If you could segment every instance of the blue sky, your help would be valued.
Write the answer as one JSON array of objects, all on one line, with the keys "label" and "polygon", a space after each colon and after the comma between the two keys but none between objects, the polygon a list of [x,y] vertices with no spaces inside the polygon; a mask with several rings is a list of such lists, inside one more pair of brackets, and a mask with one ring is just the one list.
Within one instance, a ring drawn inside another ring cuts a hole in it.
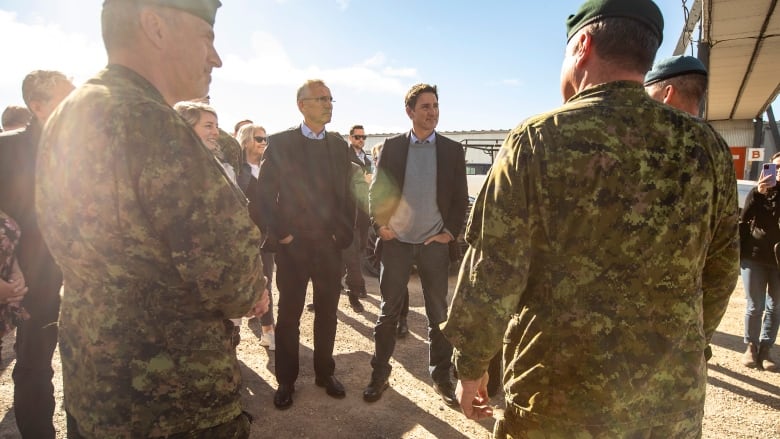
[{"label": "blue sky", "polygon": [[[362,123],[371,134],[405,131],[411,126],[403,107],[403,96],[410,86],[421,81],[438,85],[441,111],[439,131],[509,129],[528,116],[560,106],[559,74],[565,43],[565,18],[580,6],[581,0],[521,1],[405,0],[223,0],[215,24],[216,45],[224,66],[214,71],[210,94],[222,127],[230,132],[237,121],[248,117],[273,132],[292,126],[302,121],[295,103],[295,90],[307,78],[322,78],[329,86],[335,99],[333,120],[328,129],[344,133],[354,123]],[[106,64],[99,23],[102,0],[0,0],[0,41],[4,41],[3,66],[0,70],[0,107],[21,103],[21,81],[27,72],[40,68],[64,71],[78,86]],[[681,0],[656,0],[665,17],[665,35],[657,59],[671,56],[685,22]]]}]

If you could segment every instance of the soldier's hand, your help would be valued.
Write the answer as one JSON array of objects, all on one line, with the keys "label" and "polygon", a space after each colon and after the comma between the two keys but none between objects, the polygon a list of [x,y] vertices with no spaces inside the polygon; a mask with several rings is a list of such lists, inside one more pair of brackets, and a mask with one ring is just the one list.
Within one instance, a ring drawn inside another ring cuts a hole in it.
[{"label": "soldier's hand", "polygon": [[0,278],[0,303],[17,303],[22,301],[28,290],[24,276],[19,267],[17,262],[15,260],[12,270],[9,281],[6,281]]},{"label": "soldier's hand", "polygon": [[265,314],[268,310],[270,301],[270,293],[268,289],[265,289],[262,294],[260,298],[246,316],[247,317],[260,317]]},{"label": "soldier's hand", "polygon": [[469,419],[478,421],[485,418],[493,416],[493,407],[489,405],[489,398],[487,388],[487,384],[489,380],[489,376],[486,371],[479,380],[459,380],[456,389],[456,395],[465,416]]}]

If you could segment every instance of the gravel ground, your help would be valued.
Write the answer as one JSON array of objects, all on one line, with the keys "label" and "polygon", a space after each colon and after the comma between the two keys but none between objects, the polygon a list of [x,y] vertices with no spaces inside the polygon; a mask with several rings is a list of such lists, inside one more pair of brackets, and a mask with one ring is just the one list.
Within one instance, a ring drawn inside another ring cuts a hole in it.
[{"label": "gravel ground", "polygon": [[[431,389],[427,371],[426,323],[418,279],[413,278],[409,287],[411,295],[410,335],[396,345],[390,388],[377,403],[363,403],[361,394],[370,377],[370,356],[373,351],[372,330],[379,306],[378,286],[375,279],[367,277],[369,297],[363,300],[366,310],[362,315],[352,312],[345,297],[341,300],[336,345],[336,374],[347,388],[347,397],[341,400],[332,399],[313,383],[312,358],[312,313],[304,311],[301,323],[301,367],[292,409],[284,411],[275,410],[272,401],[275,386],[273,354],[258,344],[259,324],[245,321],[238,353],[244,371],[244,402],[247,410],[256,417],[251,438],[488,438],[492,427],[492,419],[478,423],[466,420],[459,412],[444,405]],[[743,313],[745,302],[741,281],[733,295],[727,312],[713,341],[713,357],[710,364],[703,437],[719,439],[760,438],[780,438],[780,373],[763,372],[741,366]],[[4,412],[0,424],[0,438],[17,438],[12,401],[13,335],[7,335],[3,341],[3,359],[0,365],[0,409]],[[58,402],[62,400],[61,380],[58,353],[55,353],[55,384]],[[55,417],[59,438],[65,438],[65,417],[59,405]],[[775,348],[774,357],[780,359],[780,349]],[[498,398],[492,402],[501,407],[502,399]]]}]

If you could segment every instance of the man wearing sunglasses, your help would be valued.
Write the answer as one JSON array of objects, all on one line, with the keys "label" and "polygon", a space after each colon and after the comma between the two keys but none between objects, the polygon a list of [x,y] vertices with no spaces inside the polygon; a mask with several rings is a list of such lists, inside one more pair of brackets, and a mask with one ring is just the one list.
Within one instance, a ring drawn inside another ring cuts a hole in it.
[{"label": "man wearing sunglasses", "polygon": [[366,137],[363,125],[354,125],[350,130],[349,138],[350,148],[349,158],[355,164],[354,171],[360,174],[353,177],[352,193],[357,207],[353,243],[343,252],[345,273],[344,282],[346,287],[350,305],[355,312],[363,312],[364,308],[359,299],[367,296],[365,282],[362,274],[361,257],[366,245],[368,228],[370,221],[368,213],[367,184],[371,182],[372,170],[371,158],[364,151]]}]

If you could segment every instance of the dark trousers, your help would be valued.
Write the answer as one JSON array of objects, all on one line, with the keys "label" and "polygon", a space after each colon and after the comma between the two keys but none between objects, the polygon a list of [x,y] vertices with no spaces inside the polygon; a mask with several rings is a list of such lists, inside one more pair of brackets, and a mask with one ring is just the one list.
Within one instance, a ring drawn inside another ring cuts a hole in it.
[{"label": "dark trousers", "polygon": [[344,263],[345,276],[344,280],[349,296],[356,296],[366,292],[365,281],[362,274],[362,259],[365,248],[365,240],[360,240],[360,230],[355,228],[353,240],[349,247],[343,250],[342,254]]},{"label": "dark trousers", "polygon": [[412,264],[416,265],[420,276],[428,321],[429,347],[429,371],[433,380],[437,382],[450,379],[452,346],[440,331],[438,324],[446,320],[447,312],[447,292],[449,260],[448,245],[434,242],[428,245],[403,243],[395,239],[383,242],[380,278],[380,287],[382,299],[380,313],[374,330],[375,344],[375,353],[371,361],[373,369],[373,378],[380,379],[387,378],[392,370],[389,361],[395,348],[397,323],[402,311],[404,301],[408,296],[407,285],[411,274]]},{"label": "dark trousers", "polygon": [[307,286],[310,279],[313,285],[314,321],[314,370],[317,377],[325,378],[334,374],[335,366],[333,351],[337,321],[337,312],[341,286],[340,281],[342,265],[341,252],[330,238],[318,240],[295,237],[291,243],[286,245],[280,244],[276,253],[278,298],[278,310],[276,332],[275,372],[278,383],[290,385],[296,381],[299,370],[299,357],[300,319],[304,306]]},{"label": "dark trousers", "polygon": [[260,322],[262,326],[270,326],[274,324],[273,301],[273,295],[272,290],[273,284],[274,262],[275,260],[274,253],[266,252],[261,252],[261,256],[263,267],[263,273],[267,280],[267,288],[269,292],[269,304],[268,311],[260,317]]},{"label": "dark trousers", "polygon": [[53,353],[57,343],[60,300],[59,292],[62,280],[58,270],[55,266],[50,272],[31,270],[24,275],[28,282],[29,290],[23,301],[23,305],[30,314],[31,318],[25,321],[17,328],[16,343],[16,362],[12,375],[14,383],[14,407],[17,426],[23,438],[40,439],[56,438],[56,435],[52,420],[55,407],[52,361]]}]

